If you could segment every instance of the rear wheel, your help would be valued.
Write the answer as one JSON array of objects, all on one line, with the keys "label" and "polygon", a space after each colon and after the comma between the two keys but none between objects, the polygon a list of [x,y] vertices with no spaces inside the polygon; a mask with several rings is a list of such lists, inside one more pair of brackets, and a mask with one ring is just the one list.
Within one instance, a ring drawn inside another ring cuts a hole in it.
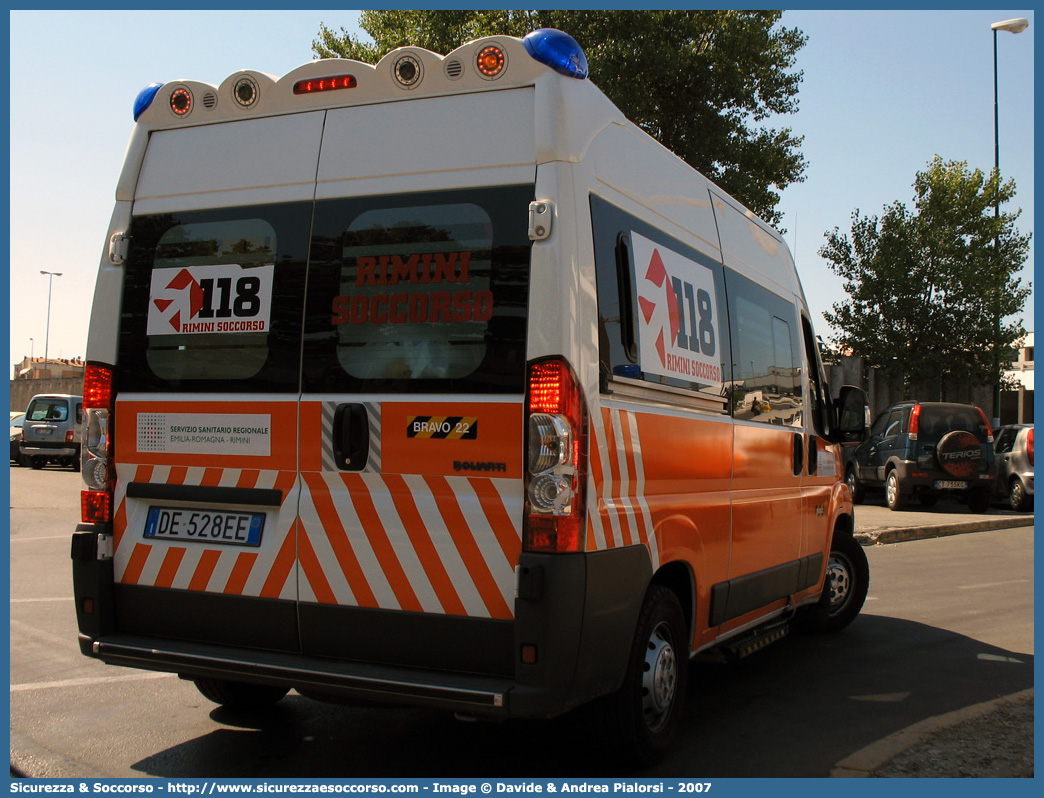
[{"label": "rear wheel", "polygon": [[284,697],[290,689],[286,687],[230,681],[217,679],[195,679],[194,683],[201,694],[215,703],[235,709],[259,709],[273,705]]},{"label": "rear wheel", "polygon": [[885,483],[885,490],[886,504],[890,510],[897,511],[905,509],[909,498],[907,493],[905,493],[897,472],[893,470],[888,473]]},{"label": "rear wheel", "polygon": [[855,465],[850,465],[846,473],[846,482],[852,495],[853,503],[858,504],[862,502],[864,492],[863,487],[856,474]]},{"label": "rear wheel", "polygon": [[818,604],[801,611],[798,626],[803,630],[821,632],[836,632],[848,626],[860,612],[867,596],[869,583],[869,567],[863,548],[848,531],[840,529],[835,531],[827,566],[823,593]]},{"label": "rear wheel", "polygon": [[937,503],[939,498],[939,494],[935,492],[926,491],[918,494],[918,499],[922,507],[934,507]]},{"label": "rear wheel", "polygon": [[984,513],[988,510],[990,503],[990,493],[987,491],[977,491],[969,496],[968,505],[969,511],[973,513]]},{"label": "rear wheel", "polygon": [[1012,510],[1019,512],[1028,511],[1032,509],[1033,505],[1033,498],[1027,494],[1025,487],[1021,480],[1017,477],[1011,481],[1009,488],[1009,500]]},{"label": "rear wheel", "polygon": [[682,610],[674,591],[654,584],[649,590],[640,613],[624,684],[608,705],[611,714],[612,730],[621,755],[636,765],[649,765],[662,757],[675,737],[680,723],[688,676],[688,653],[687,630]]}]

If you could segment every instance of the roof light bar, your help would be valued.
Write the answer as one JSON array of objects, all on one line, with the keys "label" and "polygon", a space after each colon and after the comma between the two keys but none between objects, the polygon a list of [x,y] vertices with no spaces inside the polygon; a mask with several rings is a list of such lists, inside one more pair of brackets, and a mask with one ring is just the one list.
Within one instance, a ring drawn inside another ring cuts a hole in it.
[{"label": "roof light bar", "polygon": [[568,34],[552,28],[543,28],[532,31],[524,37],[523,42],[528,52],[535,60],[548,66],[561,74],[578,79],[586,79],[589,74],[587,59],[577,42]]}]

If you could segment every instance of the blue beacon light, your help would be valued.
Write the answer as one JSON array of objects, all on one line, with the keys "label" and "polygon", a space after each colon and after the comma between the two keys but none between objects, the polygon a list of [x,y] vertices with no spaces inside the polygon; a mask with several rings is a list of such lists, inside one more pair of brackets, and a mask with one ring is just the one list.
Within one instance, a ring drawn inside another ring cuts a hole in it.
[{"label": "blue beacon light", "polygon": [[577,42],[569,35],[556,29],[542,28],[531,32],[524,37],[523,43],[530,55],[536,60],[550,67],[561,74],[578,79],[587,79],[589,72],[586,57]]},{"label": "blue beacon light", "polygon": [[134,103],[134,122],[138,121],[139,117],[149,108],[159,90],[163,84],[161,83],[152,83],[140,91]]}]

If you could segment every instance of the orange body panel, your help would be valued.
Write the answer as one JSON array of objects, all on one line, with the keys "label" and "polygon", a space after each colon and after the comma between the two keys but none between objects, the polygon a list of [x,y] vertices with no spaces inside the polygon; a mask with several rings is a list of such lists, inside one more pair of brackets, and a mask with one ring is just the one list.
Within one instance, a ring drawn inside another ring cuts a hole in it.
[{"label": "orange body panel", "polygon": [[382,473],[454,476],[480,474],[490,476],[517,479],[522,478],[522,405],[516,404],[455,402],[450,403],[400,402],[385,402],[381,409]]},{"label": "orange body panel", "polygon": [[[707,623],[711,587],[828,550],[830,537],[839,511],[836,449],[819,440],[821,472],[814,475],[793,475],[795,436],[803,437],[803,430],[769,425],[733,423],[729,418],[660,412],[639,412],[605,405],[593,421],[590,451],[591,491],[587,544],[588,551],[634,545],[647,545],[654,570],[670,562],[682,562],[691,570],[696,586],[696,616],[694,649],[709,645],[721,633],[738,628],[785,604],[785,599],[712,628]],[[798,600],[816,591],[812,587],[791,598]]]}]

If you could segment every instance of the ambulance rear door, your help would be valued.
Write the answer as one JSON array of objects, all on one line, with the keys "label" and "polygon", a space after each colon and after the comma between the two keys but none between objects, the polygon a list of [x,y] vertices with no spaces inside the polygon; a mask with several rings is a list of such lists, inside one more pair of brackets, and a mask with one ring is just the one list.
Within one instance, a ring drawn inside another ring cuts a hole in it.
[{"label": "ambulance rear door", "polygon": [[529,265],[528,208],[534,198],[535,162],[533,89],[526,88],[332,110],[328,113],[319,166],[305,327],[300,454],[303,485],[299,533],[301,641],[303,653],[369,663],[504,675],[513,674],[514,569],[521,553],[523,434]]},{"label": "ambulance rear door", "polygon": [[297,602],[298,419],[302,317],[316,168],[324,113],[312,113],[152,132],[136,187],[127,260],[119,316],[119,355],[116,369],[114,562],[118,630],[133,634],[298,652]]}]

